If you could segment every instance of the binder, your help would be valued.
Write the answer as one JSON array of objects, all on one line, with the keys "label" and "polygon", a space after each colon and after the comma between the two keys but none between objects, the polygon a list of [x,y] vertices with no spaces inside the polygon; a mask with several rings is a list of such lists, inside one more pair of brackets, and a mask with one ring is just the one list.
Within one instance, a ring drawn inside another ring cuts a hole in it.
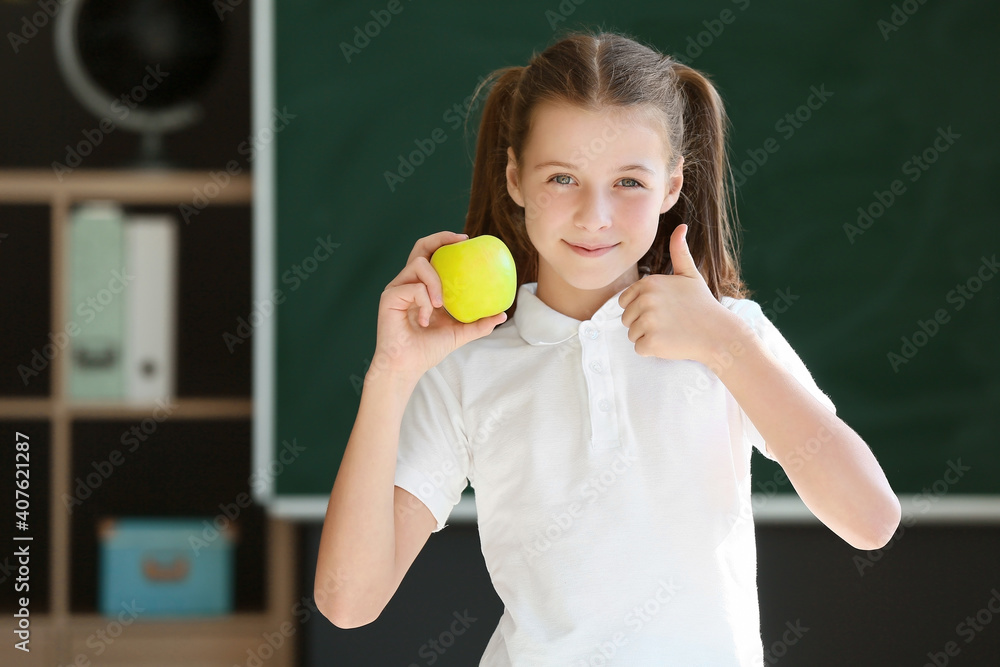
[{"label": "binder", "polygon": [[158,398],[166,398],[175,395],[176,339],[176,295],[178,228],[176,218],[165,215],[131,215],[126,218],[124,230],[125,264],[127,272],[132,280],[125,299],[124,369],[125,387],[124,398],[130,402],[150,402]]},{"label": "binder", "polygon": [[123,210],[113,201],[91,201],[75,207],[70,218],[69,269],[69,305],[68,322],[77,324],[78,330],[71,338],[68,371],[68,395],[77,399],[120,398],[123,394],[123,325],[124,299],[129,280],[123,272]]}]

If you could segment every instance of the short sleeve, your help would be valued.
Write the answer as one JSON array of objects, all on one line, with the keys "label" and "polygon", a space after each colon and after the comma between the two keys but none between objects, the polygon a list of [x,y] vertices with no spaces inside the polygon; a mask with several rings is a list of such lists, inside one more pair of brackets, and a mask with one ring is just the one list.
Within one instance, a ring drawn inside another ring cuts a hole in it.
[{"label": "short sleeve", "polygon": [[436,532],[441,530],[467,484],[470,461],[461,406],[454,393],[437,367],[433,367],[423,374],[417,383],[404,411],[401,423],[394,484],[406,490],[422,501],[437,520]]},{"label": "short sleeve", "polygon": [[[763,312],[759,304],[752,300],[745,299],[731,302],[730,309],[746,321],[776,360],[800,382],[817,400],[829,409],[835,415],[836,409],[832,401],[818,386],[802,360],[785,338],[767,316]],[[743,424],[744,437],[768,459],[776,460],[768,450],[762,436],[740,407],[739,411]]]}]

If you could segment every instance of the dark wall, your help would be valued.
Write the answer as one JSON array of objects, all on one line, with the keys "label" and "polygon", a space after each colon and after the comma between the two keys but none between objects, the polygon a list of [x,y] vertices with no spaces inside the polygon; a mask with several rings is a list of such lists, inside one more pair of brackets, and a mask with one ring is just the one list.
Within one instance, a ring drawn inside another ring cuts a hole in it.
[{"label": "dark wall", "polygon": [[[396,594],[376,621],[368,625],[348,630],[339,629],[319,614],[312,614],[305,623],[300,646],[300,664],[312,667],[340,667],[348,665],[368,665],[408,667],[433,664],[440,667],[477,665],[504,608],[491,585],[482,555],[476,526],[456,525],[432,535],[404,578]],[[303,525],[301,584],[305,595],[312,596],[321,523]],[[452,623],[458,620],[461,633],[450,636]]]},{"label": "dark wall", "polygon": [[[824,526],[757,526],[758,582],[765,664],[786,667],[924,667],[996,667],[1000,662],[1000,530],[988,527],[916,525],[903,531],[885,548],[874,553],[855,550]],[[380,618],[369,626],[341,631],[316,613],[305,624],[301,664],[311,667],[336,667],[350,665],[466,667],[477,664],[503,609],[489,581],[475,526],[450,526],[430,539]],[[304,526],[303,590],[311,591],[321,525]],[[477,619],[453,644],[447,634],[455,613],[466,613]],[[452,645],[441,653],[429,643],[433,638]]]}]

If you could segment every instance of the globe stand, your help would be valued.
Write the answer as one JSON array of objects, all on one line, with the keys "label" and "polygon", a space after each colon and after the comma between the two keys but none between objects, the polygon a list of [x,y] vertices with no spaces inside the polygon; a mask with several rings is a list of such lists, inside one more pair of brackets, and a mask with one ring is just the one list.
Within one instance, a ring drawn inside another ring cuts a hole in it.
[{"label": "globe stand", "polygon": [[168,169],[177,169],[183,166],[177,162],[167,159],[164,153],[163,142],[164,133],[153,131],[143,131],[141,135],[140,151],[139,157],[124,163],[126,168],[155,170]]}]

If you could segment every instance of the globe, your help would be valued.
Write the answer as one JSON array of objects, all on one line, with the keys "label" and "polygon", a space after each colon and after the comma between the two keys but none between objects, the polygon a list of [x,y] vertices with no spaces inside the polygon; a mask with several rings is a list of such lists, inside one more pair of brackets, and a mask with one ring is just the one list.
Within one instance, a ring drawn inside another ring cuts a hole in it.
[{"label": "globe", "polygon": [[150,90],[142,103],[145,108],[163,108],[194,97],[209,80],[221,53],[222,37],[222,23],[210,0],[101,0],[82,3],[77,24],[77,36],[79,52],[84,65],[96,83],[114,98],[126,95],[147,76],[146,68],[151,66],[167,73],[163,80]]},{"label": "globe", "polygon": [[211,0],[68,0],[56,19],[55,50],[60,69],[71,91],[84,106],[101,119],[107,119],[119,127],[142,134],[141,155],[131,166],[160,168],[175,166],[163,157],[162,136],[197,123],[203,113],[195,98],[209,85],[223,51],[224,29]]}]

